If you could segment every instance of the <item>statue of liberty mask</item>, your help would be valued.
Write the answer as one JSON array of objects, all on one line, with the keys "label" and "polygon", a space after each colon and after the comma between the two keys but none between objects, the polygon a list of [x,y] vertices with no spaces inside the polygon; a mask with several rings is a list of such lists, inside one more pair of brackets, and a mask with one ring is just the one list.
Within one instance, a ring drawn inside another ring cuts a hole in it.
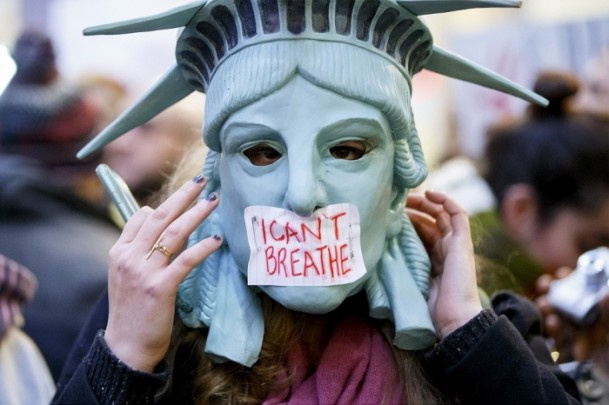
[{"label": "statue of liberty mask", "polygon": [[468,8],[519,5],[515,1],[405,0],[210,0],[191,3],[159,15],[88,29],[86,34],[115,34],[183,27],[176,48],[176,64],[157,85],[82,150],[78,156],[84,157],[196,90],[206,93],[204,140],[210,149],[203,168],[209,183],[201,198],[213,191],[222,193],[220,206],[191,237],[191,243],[220,232],[227,243],[195,269],[180,286],[177,305],[182,321],[190,327],[209,327],[206,351],[216,362],[230,360],[249,366],[257,361],[264,334],[263,318],[258,294],[263,293],[292,310],[322,314],[336,308],[347,297],[364,290],[368,300],[371,317],[391,320],[395,326],[395,346],[412,351],[432,346],[436,338],[426,304],[430,262],[403,208],[408,190],[422,183],[427,172],[410,106],[411,77],[423,68],[513,94],[535,103],[546,103],[542,98],[504,78],[433,45],[431,35],[419,16]]}]

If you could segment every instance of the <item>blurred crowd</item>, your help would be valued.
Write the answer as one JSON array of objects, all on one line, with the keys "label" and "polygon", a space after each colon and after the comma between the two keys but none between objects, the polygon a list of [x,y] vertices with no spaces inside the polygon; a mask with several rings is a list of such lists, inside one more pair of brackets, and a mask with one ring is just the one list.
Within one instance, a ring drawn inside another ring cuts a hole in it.
[{"label": "blurred crowd", "polygon": [[[454,196],[469,210],[476,252],[478,257],[478,281],[482,294],[490,296],[502,290],[512,290],[534,301],[544,318],[540,327],[557,362],[581,380],[582,389],[594,397],[600,391],[607,395],[609,382],[609,176],[609,53],[605,50],[588,64],[588,70],[579,77],[568,71],[550,70],[539,72],[533,89],[549,101],[548,107],[531,106],[520,116],[506,117],[488,128],[484,155],[476,159],[460,156],[449,159],[431,173],[425,186],[444,191]],[[590,282],[586,272],[593,272],[602,279],[595,284]]]},{"label": "blurred crowd", "polygon": [[[0,257],[5,265],[0,273],[0,304],[7,299],[11,308],[23,307],[23,318],[14,313],[6,322],[19,332],[7,333],[8,329],[0,329],[0,388],[0,403],[40,403],[45,402],[17,395],[25,393],[35,394],[31,382],[40,380],[36,375],[49,374],[50,387],[59,376],[64,362],[81,328],[97,300],[107,287],[107,253],[118,237],[122,223],[95,173],[96,165],[105,162],[121,175],[142,204],[153,204],[152,198],[171,174],[184,151],[193,146],[202,151],[200,132],[202,116],[202,100],[186,99],[125,136],[101,152],[85,160],[76,159],[76,152],[113,119],[132,97],[132,89],[118,78],[108,76],[64,77],[57,68],[54,44],[46,35],[36,31],[26,31],[19,36],[12,49],[12,56],[17,66],[16,73],[0,97]],[[31,280],[26,294],[18,301],[11,280]],[[44,367],[33,368],[34,360],[25,362],[23,353],[35,353],[38,349],[42,355],[34,358],[41,361]],[[16,375],[26,375],[30,384],[15,384]],[[47,388],[36,392],[49,400],[54,390]],[[32,347],[15,344],[29,337],[33,343]],[[20,373],[4,365],[19,364],[24,366]],[[21,360],[13,363],[7,352],[11,352]],[[16,350],[22,346],[29,350]]]}]

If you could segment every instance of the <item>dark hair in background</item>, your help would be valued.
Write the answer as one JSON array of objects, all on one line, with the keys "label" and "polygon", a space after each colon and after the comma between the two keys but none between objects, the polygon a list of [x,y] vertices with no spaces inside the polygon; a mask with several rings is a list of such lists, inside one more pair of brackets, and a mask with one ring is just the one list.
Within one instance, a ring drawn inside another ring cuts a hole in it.
[{"label": "dark hair in background", "polygon": [[0,152],[13,155],[20,155],[35,159],[53,167],[86,173],[91,172],[100,159],[100,153],[86,160],[76,159],[76,152],[86,144],[96,128],[100,113],[98,107],[85,98],[81,88],[67,78],[61,77],[56,64],[55,48],[51,39],[47,34],[26,28],[18,37],[11,52],[17,66],[17,71],[0,97]]},{"label": "dark hair in background", "polygon": [[595,211],[609,196],[609,117],[573,110],[569,104],[579,89],[579,80],[571,74],[557,71],[549,71],[540,73],[535,84],[535,91],[548,99],[550,103],[548,107],[531,106],[524,117],[518,120],[498,124],[490,129],[484,160],[484,176],[498,201],[499,208],[508,188],[512,185],[522,183],[530,185],[536,191],[539,207],[538,215],[541,221],[549,221],[559,209],[567,207],[582,211]]},{"label": "dark hair in background", "polygon": [[55,80],[58,74],[56,62],[55,48],[50,38],[45,34],[41,32],[28,29],[21,33],[17,39],[12,52],[12,56],[17,66],[17,70],[12,80],[13,83],[21,83],[33,85],[45,85]]}]

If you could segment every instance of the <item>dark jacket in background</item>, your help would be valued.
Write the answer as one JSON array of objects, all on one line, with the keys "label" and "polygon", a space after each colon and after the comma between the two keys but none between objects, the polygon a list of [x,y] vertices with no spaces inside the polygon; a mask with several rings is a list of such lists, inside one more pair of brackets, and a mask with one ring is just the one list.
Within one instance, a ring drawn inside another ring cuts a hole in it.
[{"label": "dark jacket in background", "polygon": [[92,207],[74,195],[53,169],[28,158],[0,154],[0,252],[29,268],[37,277],[39,285],[35,298],[26,307],[24,313],[26,321],[24,330],[32,337],[45,357],[55,379],[57,379],[70,348],[93,308],[96,300],[107,285],[107,263],[108,251],[118,238],[120,231]]}]

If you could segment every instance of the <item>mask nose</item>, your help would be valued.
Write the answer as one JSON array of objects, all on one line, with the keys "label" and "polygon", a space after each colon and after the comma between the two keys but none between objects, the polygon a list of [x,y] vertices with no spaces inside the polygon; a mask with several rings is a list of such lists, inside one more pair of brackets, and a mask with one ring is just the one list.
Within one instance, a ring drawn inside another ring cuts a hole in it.
[{"label": "mask nose", "polygon": [[301,155],[290,160],[290,169],[288,189],[286,199],[288,209],[301,216],[305,217],[310,216],[316,209],[327,206],[327,199],[325,189],[322,181],[320,181],[318,173],[320,166],[314,156],[305,157]]}]

